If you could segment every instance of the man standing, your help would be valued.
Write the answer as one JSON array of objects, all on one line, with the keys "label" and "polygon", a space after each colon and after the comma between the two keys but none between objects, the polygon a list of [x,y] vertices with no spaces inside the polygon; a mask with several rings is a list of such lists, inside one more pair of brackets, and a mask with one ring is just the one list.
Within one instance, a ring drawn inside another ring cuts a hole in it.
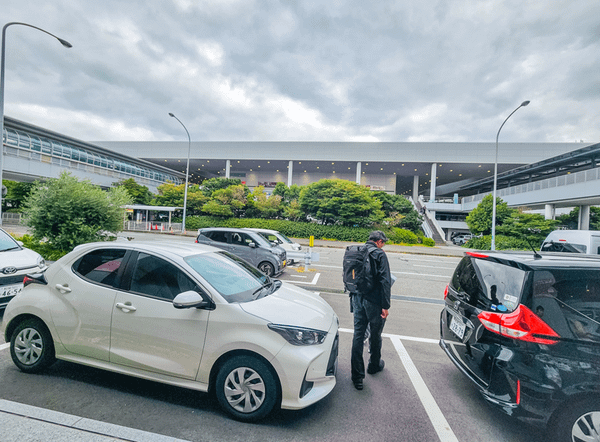
[{"label": "man standing", "polygon": [[369,277],[372,278],[371,290],[366,293],[356,293],[351,297],[354,316],[354,332],[351,355],[351,375],[354,386],[358,390],[363,390],[363,380],[365,376],[365,366],[363,356],[364,338],[367,326],[370,326],[370,334],[369,341],[371,350],[367,373],[372,374],[380,372],[384,367],[384,362],[381,357],[382,340],[381,336],[385,321],[389,313],[392,282],[389,263],[386,253],[382,249],[388,239],[382,231],[372,231],[366,244],[371,270]]}]

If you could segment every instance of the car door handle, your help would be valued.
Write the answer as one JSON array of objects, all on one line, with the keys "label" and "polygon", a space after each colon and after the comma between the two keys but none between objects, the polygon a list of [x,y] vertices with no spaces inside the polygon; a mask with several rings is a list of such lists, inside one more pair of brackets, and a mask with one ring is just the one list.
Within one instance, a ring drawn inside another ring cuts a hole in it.
[{"label": "car door handle", "polygon": [[56,284],[55,287],[57,289],[62,293],[70,293],[72,290],[66,285]]},{"label": "car door handle", "polygon": [[117,303],[116,306],[118,308],[125,312],[135,312],[137,309],[129,302],[125,303]]}]

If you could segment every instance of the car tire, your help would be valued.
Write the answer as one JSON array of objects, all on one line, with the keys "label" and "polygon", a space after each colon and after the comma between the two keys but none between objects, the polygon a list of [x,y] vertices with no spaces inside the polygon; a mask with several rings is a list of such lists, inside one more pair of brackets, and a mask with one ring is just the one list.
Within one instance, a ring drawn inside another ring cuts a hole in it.
[{"label": "car tire", "polygon": [[16,366],[22,371],[28,373],[37,373],[44,370],[55,362],[55,351],[52,337],[49,331],[43,322],[38,319],[29,319],[20,323],[12,333],[10,351],[12,359]]},{"label": "car tire", "polygon": [[267,416],[279,402],[279,393],[275,376],[267,365],[256,357],[243,355],[231,358],[223,365],[217,374],[215,388],[216,396],[222,408],[236,419],[245,422],[257,421]]},{"label": "car tire", "polygon": [[555,419],[552,426],[549,429],[549,436],[551,433],[557,442],[566,442],[590,440],[598,440],[600,433],[600,406],[596,400],[586,399],[567,406]]},{"label": "car tire", "polygon": [[270,263],[265,261],[266,262],[262,262],[258,265],[258,269],[265,274],[270,277],[274,275],[275,271],[275,270],[274,266]]}]

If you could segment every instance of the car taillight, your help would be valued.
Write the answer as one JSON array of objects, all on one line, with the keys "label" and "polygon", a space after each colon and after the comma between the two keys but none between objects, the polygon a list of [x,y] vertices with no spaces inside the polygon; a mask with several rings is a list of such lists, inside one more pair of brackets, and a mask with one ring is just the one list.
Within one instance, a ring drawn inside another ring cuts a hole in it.
[{"label": "car taillight", "polygon": [[557,343],[560,336],[547,324],[538,316],[522,304],[515,311],[506,314],[495,312],[482,312],[477,316],[483,326],[488,330],[506,337],[541,344],[551,345]]},{"label": "car taillight", "polygon": [[477,258],[487,258],[490,256],[482,253],[470,252],[466,252],[466,256],[467,255]]},{"label": "car taillight", "polygon": [[444,298],[445,300],[448,294],[449,288],[449,284],[447,284],[444,291]]},{"label": "car taillight", "polygon": [[31,284],[34,283],[38,284],[47,285],[47,281],[44,273],[40,273],[36,274],[30,274],[25,276],[23,280],[23,286],[26,287]]}]

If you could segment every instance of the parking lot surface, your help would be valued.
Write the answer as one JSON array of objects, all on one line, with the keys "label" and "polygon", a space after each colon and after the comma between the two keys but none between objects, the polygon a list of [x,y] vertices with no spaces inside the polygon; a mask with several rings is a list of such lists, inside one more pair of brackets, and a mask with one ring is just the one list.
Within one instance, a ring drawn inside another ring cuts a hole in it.
[{"label": "parking lot surface", "polygon": [[3,441],[67,440],[74,441],[144,440],[231,441],[362,441],[366,440],[474,442],[484,440],[524,442],[539,442],[543,441],[542,433],[500,413],[489,406],[467,379],[457,370],[438,346],[440,312],[443,306],[443,291],[464,249],[453,247],[439,249],[438,253],[394,250],[386,245],[392,271],[398,279],[393,288],[392,308],[384,330],[382,356],[387,364],[382,372],[366,378],[364,391],[355,391],[350,380],[350,350],[352,338],[352,322],[348,296],[342,292],[341,267],[344,244],[329,243],[313,249],[319,253],[319,261],[291,267],[279,278],[318,293],[334,308],[340,319],[340,347],[337,385],[331,394],[321,402],[301,411],[279,411],[257,424],[247,424],[231,420],[222,412],[214,399],[208,395],[59,361],[42,375],[28,375],[20,372],[12,363],[7,345],[0,339],[0,423]]}]

